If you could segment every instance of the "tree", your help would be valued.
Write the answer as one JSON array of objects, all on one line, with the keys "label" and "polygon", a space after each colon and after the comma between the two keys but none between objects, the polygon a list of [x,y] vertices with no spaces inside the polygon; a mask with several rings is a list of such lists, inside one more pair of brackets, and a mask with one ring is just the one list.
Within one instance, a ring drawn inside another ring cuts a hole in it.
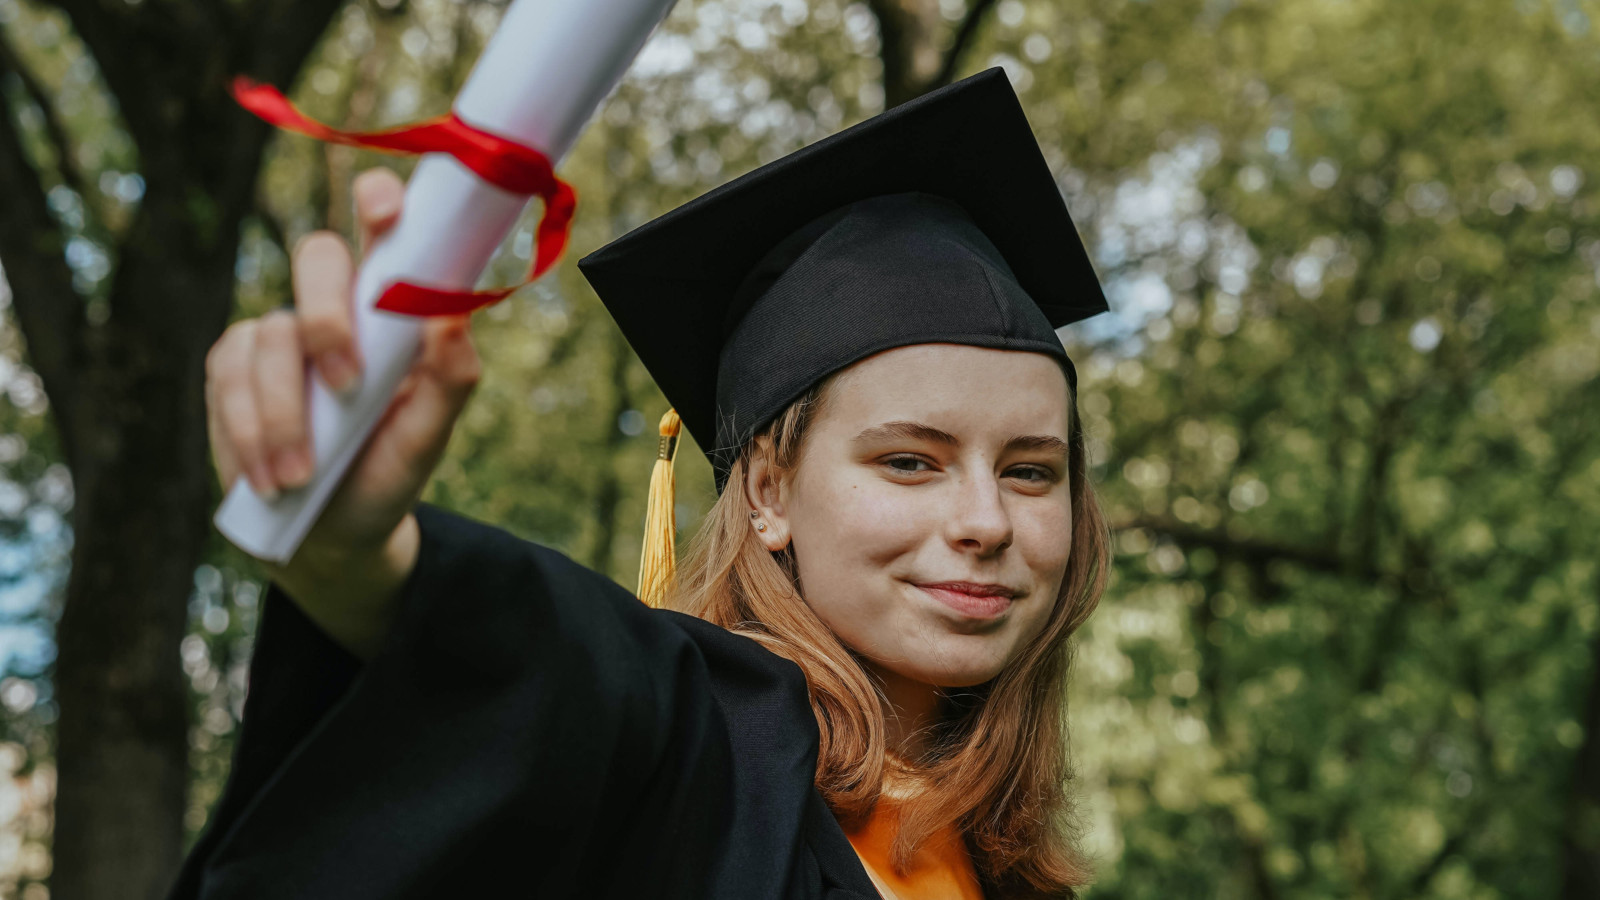
[{"label": "tree", "polygon": [[1074,700],[1083,765],[1102,783],[1093,806],[1116,811],[1096,837],[1113,858],[1095,891],[1126,898],[1195,893],[1261,898],[1551,896],[1559,890],[1564,842],[1579,865],[1593,870],[1592,810],[1569,814],[1582,828],[1564,836],[1574,750],[1589,737],[1576,713],[1593,674],[1597,428],[1581,412],[1599,401],[1594,173],[1600,128],[1565,115],[1599,75],[1588,18],[1539,4],[1093,3],[1002,9],[1022,53],[1008,62],[1090,242],[1119,315],[1083,329],[1083,405],[1100,453],[1103,497],[1120,534],[1116,580],[1086,635]]},{"label": "tree", "polygon": [[[185,603],[207,534],[213,501],[202,397],[204,356],[229,319],[240,225],[255,207],[255,179],[268,128],[236,109],[224,91],[229,76],[242,71],[280,85],[291,81],[339,5],[329,0],[211,4],[64,2],[27,8],[19,21],[71,26],[61,52],[98,77],[94,85],[115,103],[128,152],[107,160],[83,142],[26,55],[16,21],[7,27],[0,69],[8,84],[0,130],[0,251],[31,365],[42,381],[74,490],[72,563],[56,635],[55,696],[61,712],[57,725],[53,895],[61,900],[118,896],[155,897],[163,891],[180,856],[187,763],[187,695],[174,653],[186,627]],[[143,191],[130,211],[101,186],[136,172]],[[110,258],[104,281],[72,271],[73,253]]]}]

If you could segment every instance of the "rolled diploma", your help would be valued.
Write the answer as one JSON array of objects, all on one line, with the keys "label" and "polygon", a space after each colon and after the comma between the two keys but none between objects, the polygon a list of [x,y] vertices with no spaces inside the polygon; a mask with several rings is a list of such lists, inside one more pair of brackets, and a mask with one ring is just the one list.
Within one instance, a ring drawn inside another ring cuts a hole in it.
[{"label": "rolled diploma", "polygon": [[[316,472],[309,483],[268,502],[259,497],[244,476],[237,479],[215,516],[214,524],[234,545],[258,558],[280,564],[289,562],[390,402],[420,349],[421,319],[375,310],[376,300],[389,285],[400,280],[449,289],[470,289],[530,200],[488,184],[448,154],[432,153],[421,157],[407,185],[401,217],[388,234],[372,248],[357,272],[354,291],[355,333],[364,365],[360,389],[346,398],[333,393],[313,370],[308,373],[309,425]],[[592,114],[620,78],[675,0],[514,0],[456,100],[455,113],[468,124],[538,149],[556,163],[569,151]]]}]

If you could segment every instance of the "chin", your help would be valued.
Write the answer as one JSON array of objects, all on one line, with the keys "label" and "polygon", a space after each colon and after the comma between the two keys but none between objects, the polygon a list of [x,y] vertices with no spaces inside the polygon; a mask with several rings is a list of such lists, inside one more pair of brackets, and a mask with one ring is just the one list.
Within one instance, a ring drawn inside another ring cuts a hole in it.
[{"label": "chin", "polygon": [[966,654],[952,653],[937,664],[918,668],[915,672],[909,671],[901,673],[905,676],[941,688],[964,688],[977,686],[992,680],[999,675],[1004,668],[1006,659],[990,654]]},{"label": "chin", "polygon": [[974,671],[955,673],[951,673],[932,682],[936,687],[954,689],[975,687],[987,683],[999,675],[1001,671],[1001,667],[980,671]]}]

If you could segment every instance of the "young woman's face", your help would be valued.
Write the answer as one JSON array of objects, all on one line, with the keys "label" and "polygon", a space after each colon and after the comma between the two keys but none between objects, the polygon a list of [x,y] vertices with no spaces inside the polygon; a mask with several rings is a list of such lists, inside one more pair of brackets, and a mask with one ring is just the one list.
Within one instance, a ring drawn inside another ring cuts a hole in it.
[{"label": "young woman's face", "polygon": [[939,687],[967,687],[991,680],[1046,625],[1068,565],[1072,524],[1068,471],[1069,399],[1067,382],[1057,362],[1042,354],[949,344],[922,344],[888,350],[855,364],[836,376],[820,414],[808,429],[796,469],[760,510],[770,527],[769,546],[792,539],[803,597],[825,624],[880,672]]}]

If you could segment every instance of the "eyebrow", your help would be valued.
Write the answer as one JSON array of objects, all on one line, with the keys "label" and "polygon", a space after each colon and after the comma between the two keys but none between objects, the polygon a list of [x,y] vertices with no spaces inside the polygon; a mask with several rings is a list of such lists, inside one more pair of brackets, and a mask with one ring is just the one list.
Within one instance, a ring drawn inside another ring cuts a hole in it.
[{"label": "eyebrow", "polygon": [[[945,431],[922,423],[907,421],[893,421],[865,429],[852,440],[857,445],[897,439],[921,441],[954,447],[960,444],[959,438]],[[1065,458],[1070,456],[1070,445],[1065,441],[1052,435],[1019,435],[1009,439],[1004,446],[1006,450],[1032,450],[1054,454]]]}]

